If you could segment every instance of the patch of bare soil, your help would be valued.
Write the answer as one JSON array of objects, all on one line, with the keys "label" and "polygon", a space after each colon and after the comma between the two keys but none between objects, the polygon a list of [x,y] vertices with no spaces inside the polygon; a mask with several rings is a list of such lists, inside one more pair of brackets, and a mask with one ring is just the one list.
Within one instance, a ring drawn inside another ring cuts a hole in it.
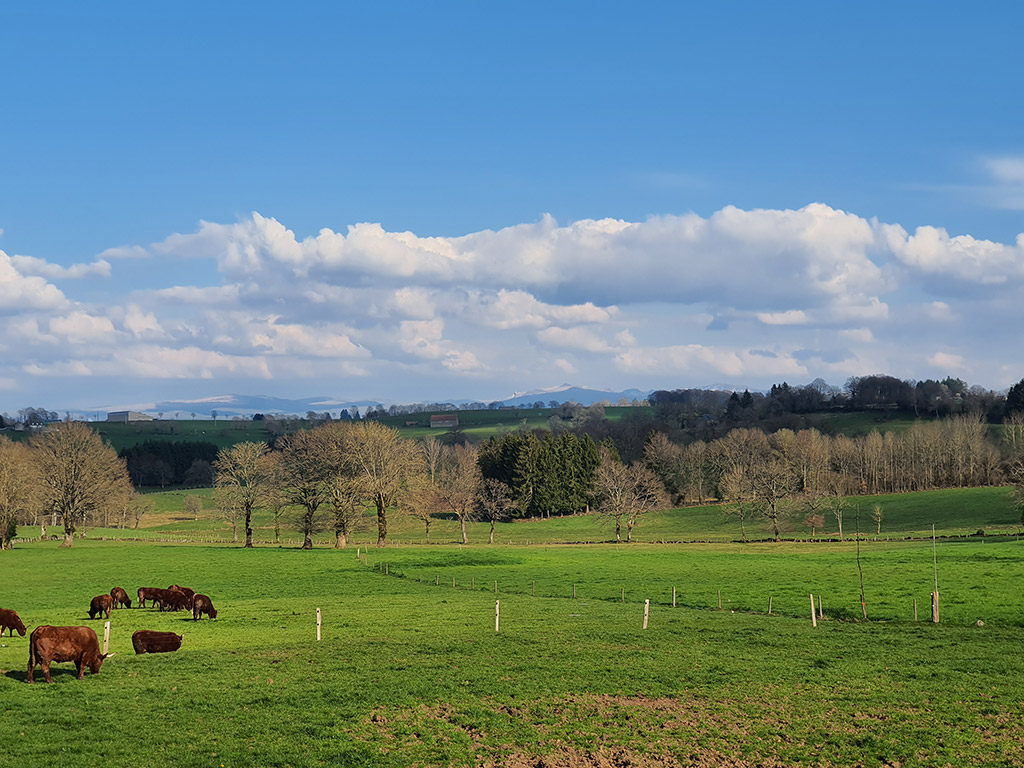
[{"label": "patch of bare soil", "polygon": [[[564,749],[541,757],[514,754],[495,762],[485,762],[482,768],[671,768],[681,765],[669,755],[656,759],[645,756],[639,756],[622,749],[606,749],[602,748],[593,751],[587,750]],[[716,762],[708,765],[718,765]]]}]

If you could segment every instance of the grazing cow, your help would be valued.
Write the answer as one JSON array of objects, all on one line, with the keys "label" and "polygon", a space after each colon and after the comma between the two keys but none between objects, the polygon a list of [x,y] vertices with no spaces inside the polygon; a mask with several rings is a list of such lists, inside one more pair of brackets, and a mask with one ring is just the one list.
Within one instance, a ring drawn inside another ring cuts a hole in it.
[{"label": "grazing cow", "polygon": [[37,663],[41,666],[47,683],[51,683],[50,668],[51,662],[75,662],[79,680],[83,679],[86,666],[94,676],[99,673],[102,663],[106,656],[100,654],[99,643],[96,632],[91,628],[83,626],[72,626],[56,627],[48,625],[35,627],[29,638],[28,683],[34,683],[34,670]]},{"label": "grazing cow", "polygon": [[8,609],[0,609],[0,638],[4,629],[8,629],[12,638],[15,630],[19,632],[20,636],[24,637],[26,633],[26,628],[15,611]]},{"label": "grazing cow", "polygon": [[207,595],[197,594],[194,599],[193,604],[193,615],[194,621],[198,621],[201,615],[205,613],[214,620],[217,616],[217,611],[214,607],[210,598]]},{"label": "grazing cow", "polygon": [[195,591],[187,587],[182,587],[176,584],[171,586],[167,589],[181,592],[185,594],[189,599],[190,603],[195,594]]},{"label": "grazing cow", "polygon": [[165,610],[174,612],[185,609],[189,606],[190,602],[189,598],[182,592],[174,590],[163,590],[157,600],[161,611]]},{"label": "grazing cow", "polygon": [[113,608],[123,607],[131,608],[131,600],[124,589],[120,587],[115,587],[111,589],[110,595],[113,599]]},{"label": "grazing cow", "polygon": [[136,654],[171,652],[176,651],[180,648],[183,636],[170,632],[146,630],[138,630],[132,636],[132,644]]},{"label": "grazing cow", "polygon": [[157,595],[163,591],[158,588],[144,587],[138,588],[138,594],[139,607],[146,607],[146,601],[149,600],[154,603],[157,603]]},{"label": "grazing cow", "polygon": [[89,611],[89,618],[94,619],[98,616],[102,617],[104,613],[106,618],[109,620],[114,601],[110,594],[101,594],[92,599]]}]

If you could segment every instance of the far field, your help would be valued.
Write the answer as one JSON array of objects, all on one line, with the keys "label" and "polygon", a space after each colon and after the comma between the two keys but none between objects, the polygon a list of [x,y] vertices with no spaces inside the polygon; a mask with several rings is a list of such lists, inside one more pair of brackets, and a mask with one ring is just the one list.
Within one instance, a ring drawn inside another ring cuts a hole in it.
[{"label": "far field", "polygon": [[[267,441],[272,438],[265,421],[222,419],[190,419],[186,416],[179,419],[165,418],[148,422],[114,423],[96,421],[90,423],[117,451],[148,440],[198,440],[212,442],[222,449],[243,441]],[[554,409],[513,408],[507,409],[471,411],[457,411],[462,435],[469,441],[477,443],[490,437],[521,429],[548,429]],[[906,431],[916,420],[912,415],[903,413],[854,412],[836,411],[809,415],[809,422],[822,431],[851,436],[865,435],[871,432]],[[440,411],[381,417],[381,422],[400,431],[405,437],[418,440],[428,437],[442,438],[448,429],[429,428],[430,416]],[[655,410],[652,406],[606,406],[604,417],[613,423],[628,418],[649,418]],[[5,430],[1,433],[15,440],[26,440],[29,433]],[[990,429],[997,431],[1002,428],[994,424]]]},{"label": "far field", "polygon": [[[1010,503],[1008,487],[985,487],[941,490],[894,495],[852,497],[844,518],[844,538],[853,538],[858,522],[863,535],[872,539],[930,538],[933,524],[939,537],[969,537],[981,530],[990,535],[1016,535],[1023,532],[1019,516]],[[131,538],[207,543],[231,541],[231,526],[216,515],[211,488],[146,494],[156,503],[155,512],[143,518],[139,529],[124,530],[96,528],[87,531],[88,537]],[[714,504],[659,511],[646,516],[635,529],[633,537],[636,542],[726,542],[742,540],[740,524],[730,513],[732,505]],[[615,539],[614,524],[596,513],[556,518],[497,523],[495,544],[609,542]],[[287,514],[283,517],[280,541],[274,542],[273,520],[267,512],[256,513],[254,530],[258,543],[292,546],[302,543]],[[425,541],[423,524],[396,511],[389,516],[389,541],[396,545],[421,544]],[[439,515],[431,524],[431,543],[440,544],[461,542],[459,522]],[[376,514],[368,509],[352,546],[376,545]],[[803,515],[798,515],[783,526],[786,539],[811,540],[811,531],[799,522]],[[824,527],[815,530],[815,542],[838,540],[838,524],[826,511]],[[764,520],[754,520],[744,523],[748,540],[769,539],[771,530]],[[490,525],[471,521],[467,527],[470,544],[486,543]],[[185,496],[196,495],[202,499],[203,511],[198,522],[183,513]],[[318,546],[332,546],[329,509],[320,516],[325,529],[314,539]],[[871,518],[871,509],[877,504],[884,509],[880,536]],[[38,537],[39,529],[23,525],[19,530],[23,539]]]}]

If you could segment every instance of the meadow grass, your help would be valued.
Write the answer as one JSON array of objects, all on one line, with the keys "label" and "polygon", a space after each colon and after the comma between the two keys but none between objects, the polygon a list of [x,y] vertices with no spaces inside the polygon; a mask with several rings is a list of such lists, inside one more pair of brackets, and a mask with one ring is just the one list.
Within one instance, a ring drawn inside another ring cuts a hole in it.
[{"label": "meadow grass", "polygon": [[[1020,514],[1013,509],[1007,487],[984,487],[850,498],[844,521],[844,538],[853,538],[859,511],[861,533],[872,538],[894,539],[931,537],[933,523],[940,537],[966,537],[983,530],[986,534],[1015,535],[1021,531]],[[146,494],[155,502],[155,510],[143,518],[138,529],[90,528],[89,537],[160,539],[200,542],[231,541],[231,526],[217,516],[211,489],[191,489]],[[740,521],[729,515],[732,505],[712,504],[654,512],[646,516],[634,530],[634,539],[641,542],[741,541]],[[614,523],[598,514],[582,514],[558,518],[522,520],[497,524],[495,542],[505,544],[604,542],[615,541]],[[389,514],[389,541],[397,545],[425,543],[423,523],[394,511]],[[449,544],[462,542],[459,521],[439,514],[431,523],[431,543]],[[354,545],[376,544],[376,512],[368,509],[353,540]],[[803,513],[796,509],[781,525],[787,539],[811,539],[811,530],[800,523]],[[275,544],[272,515],[261,511],[253,518],[257,541]],[[748,520],[745,525],[748,540],[770,539],[770,526],[765,520]],[[485,543],[489,535],[489,523],[471,522],[466,526],[470,543]],[[815,530],[815,539],[839,540],[836,520],[825,511],[825,525]],[[293,526],[294,516],[284,515],[280,544],[292,545],[302,539]],[[184,513],[184,497],[198,494],[204,509],[198,522]],[[884,509],[880,536],[870,517],[876,503]],[[330,531],[320,531],[313,540],[320,546],[334,543]],[[38,536],[40,529],[22,525],[19,533],[25,540]],[[320,514],[321,523],[329,528],[330,510]]]},{"label": "meadow grass", "polygon": [[[88,599],[117,585],[127,589],[183,583],[210,595],[221,614],[214,622],[146,609],[118,610],[112,616],[111,657],[98,675],[76,681],[71,664],[55,665],[54,685],[25,685],[26,637],[0,640],[0,741],[7,764],[22,766],[134,766],[735,765],[1019,765],[1024,761],[1022,628],[1024,611],[1012,598],[1024,572],[1024,547],[1011,540],[943,542],[936,545],[944,623],[912,622],[906,598],[931,589],[931,543],[861,543],[870,621],[859,621],[859,589],[851,544],[421,547],[371,552],[367,559],[348,551],[104,542],[86,540],[65,551],[48,542],[22,545],[0,556],[3,571],[2,606],[16,608],[27,624],[90,624],[102,635],[102,621],[87,620]],[[174,654],[133,656],[129,636],[139,628],[184,632],[183,647]],[[800,603],[812,590],[824,593],[825,620],[814,630]],[[502,632],[495,633],[493,584],[498,579]],[[642,630],[643,598],[653,600],[649,630]],[[680,587],[680,607],[666,605],[672,583]],[[314,615],[323,611],[323,641],[316,643]],[[769,592],[777,597],[772,617],[763,605]],[[726,607],[718,611],[715,594],[721,587]],[[478,590],[461,588],[476,577]]]},{"label": "meadow grass", "polygon": [[270,437],[264,422],[247,420],[230,421],[198,420],[174,420],[167,419],[145,422],[118,423],[114,422],[91,422],[90,426],[98,432],[117,451],[150,440],[181,441],[201,441],[214,443],[219,448],[228,448],[240,442],[253,441],[267,442]]}]

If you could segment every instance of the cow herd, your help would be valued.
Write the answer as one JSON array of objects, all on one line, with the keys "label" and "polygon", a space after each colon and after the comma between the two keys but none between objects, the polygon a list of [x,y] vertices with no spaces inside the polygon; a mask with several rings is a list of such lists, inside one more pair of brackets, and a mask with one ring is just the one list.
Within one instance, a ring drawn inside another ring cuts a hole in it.
[{"label": "cow herd", "polygon": [[[51,683],[50,666],[51,662],[74,662],[81,681],[87,666],[92,674],[97,674],[107,654],[101,654],[97,634],[92,628],[84,626],[60,626],[40,625],[33,630],[29,639],[28,682],[34,683],[34,671],[37,664],[41,667],[46,681]],[[161,611],[191,610],[195,622],[204,614],[215,619],[218,614],[210,598],[191,589],[175,584],[166,589],[143,587],[138,589],[138,607],[144,607],[147,601]],[[132,643],[136,654],[167,652],[179,650],[183,635],[152,630],[139,630],[132,635]],[[89,619],[110,618],[111,610],[121,607],[131,608],[132,601],[123,587],[114,587],[109,594],[96,595],[90,603]],[[27,630],[17,613],[9,609],[0,609],[0,637],[6,628],[12,637],[16,630],[23,638]]]}]

